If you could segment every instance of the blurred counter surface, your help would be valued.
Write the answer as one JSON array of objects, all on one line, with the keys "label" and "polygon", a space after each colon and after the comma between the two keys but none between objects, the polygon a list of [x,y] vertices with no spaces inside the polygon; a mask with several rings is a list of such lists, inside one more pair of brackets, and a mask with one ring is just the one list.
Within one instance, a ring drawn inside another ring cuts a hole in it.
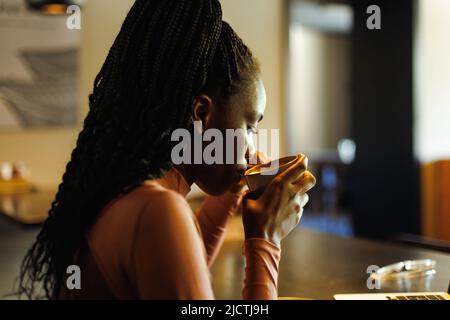
[{"label": "blurred counter surface", "polygon": [[[282,243],[282,255],[279,274],[279,297],[297,297],[307,299],[333,299],[333,294],[346,293],[369,293],[438,291],[447,292],[450,279],[450,254],[424,249],[419,249],[401,245],[355,238],[345,238],[337,236],[313,231],[299,227],[293,231]],[[213,286],[217,299],[240,299],[244,272],[244,257],[242,253],[242,239],[234,237],[227,239],[212,268]],[[380,289],[370,290],[367,285],[369,276],[367,269],[370,265],[385,266],[403,260],[432,259],[436,261],[436,273],[432,275],[392,281],[385,281],[380,283]]]},{"label": "blurred counter surface", "polygon": [[0,193],[0,214],[17,222],[26,225],[31,225],[42,224],[46,219],[52,202],[56,193],[56,189],[51,188],[47,189],[32,190],[26,192],[8,193]]},{"label": "blurred counter surface", "polygon": [[56,188],[38,188],[31,182],[29,170],[23,162],[0,162],[0,214],[24,225],[30,225],[41,224],[46,220],[51,203],[56,192]]}]

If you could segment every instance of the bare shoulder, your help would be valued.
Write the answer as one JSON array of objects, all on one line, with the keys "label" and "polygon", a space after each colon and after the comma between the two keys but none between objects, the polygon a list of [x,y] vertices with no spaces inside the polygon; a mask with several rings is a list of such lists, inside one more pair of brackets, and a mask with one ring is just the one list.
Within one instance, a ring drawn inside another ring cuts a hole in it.
[{"label": "bare shoulder", "polygon": [[172,218],[180,218],[180,216],[186,216],[191,217],[192,211],[186,199],[180,194],[175,191],[158,186],[143,185],[134,190],[130,200],[139,203],[141,208],[140,213],[142,215],[141,219],[145,221],[157,219],[163,221]]},{"label": "bare shoulder", "polygon": [[153,208],[156,206],[160,207],[161,206],[165,207],[166,206],[171,207],[179,205],[184,206],[189,206],[188,203],[184,197],[176,191],[158,186],[142,185],[135,190],[134,198],[143,204],[146,208]]},{"label": "bare shoulder", "polygon": [[[102,212],[91,230],[89,238],[94,239],[108,239],[108,241],[119,241],[123,242],[124,239],[132,239],[134,234],[138,229],[153,233],[155,228],[162,228],[167,227],[172,228],[175,223],[178,227],[181,224],[189,225],[192,218],[192,212],[189,205],[183,196],[175,191],[156,185],[142,185],[112,202]],[[108,235],[115,235],[113,238]]]},{"label": "bare shoulder", "polygon": [[172,190],[163,187],[157,184],[145,184],[138,187],[126,194],[114,200],[105,207],[99,217],[99,222],[108,222],[101,224],[116,225],[121,225],[122,228],[136,224],[143,218],[148,221],[162,218],[166,215],[173,216],[190,210],[189,204],[182,195]]}]

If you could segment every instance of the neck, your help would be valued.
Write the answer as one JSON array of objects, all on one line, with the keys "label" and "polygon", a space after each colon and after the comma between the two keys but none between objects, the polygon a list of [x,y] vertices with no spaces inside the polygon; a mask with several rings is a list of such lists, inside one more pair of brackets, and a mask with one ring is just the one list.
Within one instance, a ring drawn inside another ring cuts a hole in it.
[{"label": "neck", "polygon": [[195,175],[194,168],[192,165],[179,164],[181,165],[175,165],[173,166],[184,178],[189,185],[190,186],[194,183],[195,179]]}]

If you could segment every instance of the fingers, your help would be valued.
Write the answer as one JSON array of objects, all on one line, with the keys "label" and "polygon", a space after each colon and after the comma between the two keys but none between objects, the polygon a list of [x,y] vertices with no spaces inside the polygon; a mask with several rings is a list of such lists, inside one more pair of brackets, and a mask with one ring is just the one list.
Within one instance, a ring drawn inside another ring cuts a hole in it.
[{"label": "fingers", "polygon": [[293,182],[292,181],[291,187],[291,192],[293,193],[297,193],[304,194],[314,187],[316,183],[316,180],[312,173],[308,171],[305,171],[300,177],[300,178]]},{"label": "fingers", "polygon": [[294,226],[298,225],[301,219],[303,211],[303,208],[306,204],[308,200],[308,196],[306,194],[304,195],[297,195],[295,196],[293,202],[292,200],[291,206],[292,210],[291,211],[291,215],[290,219],[293,219]]},{"label": "fingers", "polygon": [[299,154],[299,157],[296,162],[283,172],[274,179],[274,181],[278,180],[278,182],[289,183],[293,182],[294,181],[298,178],[298,176],[306,170],[308,164],[308,160],[306,156],[302,154]]},{"label": "fingers", "polygon": [[283,200],[284,189],[282,184],[270,184],[269,186],[264,192],[261,198],[262,198],[265,203],[266,206],[270,209],[276,211],[279,209],[282,204]]},{"label": "fingers", "polygon": [[[294,197],[303,196],[315,185],[316,181],[315,177],[310,172],[306,170],[308,164],[308,160],[306,156],[300,153],[298,159],[285,171],[273,179],[271,183],[267,186],[262,194],[258,199],[262,204],[266,208],[270,211],[276,212],[281,207],[289,202],[292,202]],[[298,205],[299,211],[308,202],[308,195],[298,198]]]},{"label": "fingers", "polygon": [[309,201],[309,197],[308,194],[304,193],[306,194],[301,195],[300,204],[302,208],[304,208],[308,202]]},{"label": "fingers", "polygon": [[304,194],[302,195],[296,194],[291,201],[291,206],[293,207],[295,212],[301,211],[300,210],[300,209],[305,207],[309,200],[309,198],[308,194]]},{"label": "fingers", "polygon": [[278,195],[284,199],[288,199],[298,192],[292,192],[291,189],[290,183],[296,180],[306,169],[308,160],[305,155],[299,153],[299,156],[295,163],[293,164],[285,171],[276,176],[268,186],[262,196],[263,200],[265,198],[266,202]]}]

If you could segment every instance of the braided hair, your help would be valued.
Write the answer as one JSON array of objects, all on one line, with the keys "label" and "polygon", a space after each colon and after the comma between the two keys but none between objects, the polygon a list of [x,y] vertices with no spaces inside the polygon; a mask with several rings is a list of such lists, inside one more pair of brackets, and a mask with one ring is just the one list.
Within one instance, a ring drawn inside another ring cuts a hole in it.
[{"label": "braided hair", "polygon": [[85,234],[95,221],[98,214],[109,202],[141,185],[144,180],[158,178],[171,168],[171,133],[178,128],[192,128],[191,118],[193,101],[197,95],[203,92],[216,94],[224,101],[236,92],[238,87],[257,76],[259,69],[258,63],[250,51],[229,25],[222,20],[222,10],[218,0],[136,0],[129,12],[94,82],[93,91],[89,98],[89,110],[53,202],[49,211],[49,215],[35,241],[22,262],[17,293],[18,297],[56,299],[61,288],[66,268],[70,265],[74,255],[83,243]]}]

